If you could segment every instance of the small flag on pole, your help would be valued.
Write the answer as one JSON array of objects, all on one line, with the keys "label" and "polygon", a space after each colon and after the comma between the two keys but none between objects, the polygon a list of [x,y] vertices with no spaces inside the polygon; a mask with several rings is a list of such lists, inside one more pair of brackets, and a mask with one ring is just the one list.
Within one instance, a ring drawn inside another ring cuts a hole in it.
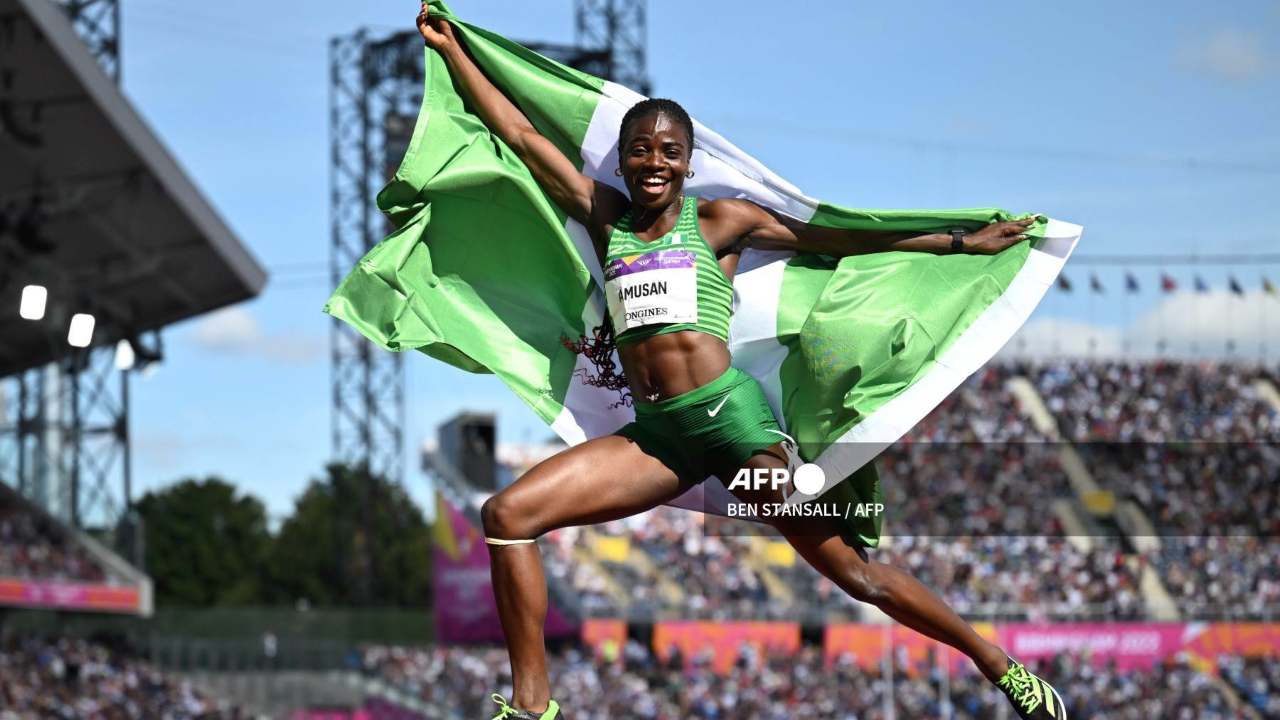
[{"label": "small flag on pole", "polygon": [[1162,273],[1161,278],[1161,288],[1164,293],[1171,293],[1177,290],[1177,283],[1172,277],[1166,274]]},{"label": "small flag on pole", "polygon": [[1066,292],[1072,292],[1072,285],[1064,273],[1058,275],[1058,286],[1061,291]]},{"label": "small flag on pole", "polygon": [[1101,294],[1105,293],[1104,288],[1095,272],[1091,275],[1090,284],[1091,289],[1094,293]]},{"label": "small flag on pole", "polygon": [[1230,278],[1228,282],[1230,291],[1238,296],[1242,296],[1245,294],[1243,288],[1233,275],[1228,277]]},{"label": "small flag on pole", "polygon": [[1140,289],[1137,279],[1131,272],[1126,272],[1126,291],[1130,293],[1138,293]]},{"label": "small flag on pole", "polygon": [[1205,293],[1209,292],[1209,287],[1203,278],[1197,274],[1194,278],[1194,285],[1196,293]]}]

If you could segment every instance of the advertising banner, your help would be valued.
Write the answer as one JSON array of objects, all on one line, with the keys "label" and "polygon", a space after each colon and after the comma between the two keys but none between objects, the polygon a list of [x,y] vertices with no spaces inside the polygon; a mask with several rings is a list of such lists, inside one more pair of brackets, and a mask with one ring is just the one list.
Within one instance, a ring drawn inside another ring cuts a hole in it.
[{"label": "advertising banner", "polygon": [[1021,624],[1001,625],[998,632],[1006,650],[1021,660],[1046,659],[1062,653],[1080,654],[1098,664],[1113,662],[1120,671],[1149,669],[1161,661],[1182,653],[1205,669],[1216,668],[1216,656],[1223,654],[1251,656],[1273,654],[1280,650],[1280,625],[1257,623],[1117,623],[1113,624]]},{"label": "advertising banner", "polygon": [[687,668],[698,659],[709,657],[713,670],[722,673],[729,671],[737,659],[743,646],[753,645],[766,654],[794,654],[800,648],[800,624],[787,622],[730,622],[674,621],[655,623],[653,635],[654,652],[666,662],[674,651],[678,650]]},{"label": "advertising banner", "polygon": [[607,662],[617,662],[621,660],[621,650],[626,641],[627,633],[626,621],[614,619],[588,619],[583,622],[581,630],[581,639],[584,645],[592,649],[596,657]]},{"label": "advertising banner", "polygon": [[[482,534],[464,515],[437,494],[437,510],[433,556],[433,583],[436,635],[438,642],[446,644],[500,642],[504,639],[490,577],[489,551]],[[576,628],[553,604],[548,610],[545,633],[548,638],[575,634]]]},{"label": "advertising banner", "polygon": [[[980,635],[994,641],[1020,661],[1044,661],[1064,654],[1077,656],[1098,665],[1113,663],[1119,671],[1147,670],[1165,660],[1182,656],[1208,672],[1216,669],[1218,655],[1267,656],[1280,652],[1280,624],[1256,623],[1116,623],[1002,624],[979,623],[974,625]],[[952,672],[970,669],[972,664],[965,656],[900,625],[836,624],[825,628],[824,656],[828,665],[843,658],[867,669],[881,666],[887,647],[891,647],[901,667],[916,670],[930,666],[943,658]]]},{"label": "advertising banner", "polygon": [[[965,655],[898,624],[873,625],[867,624],[835,624],[826,626],[824,636],[824,658],[827,665],[842,660],[855,663],[859,668],[870,669],[880,667],[883,663],[887,646],[893,648],[899,667],[913,668],[935,664],[943,659],[952,672],[958,672],[971,663]],[[974,629],[983,637],[994,642],[997,638],[996,628],[990,623],[974,623]]]},{"label": "advertising banner", "polygon": [[0,578],[0,606],[14,606],[38,608],[136,613],[140,611],[140,593],[137,587],[70,583],[61,581],[6,578]]}]

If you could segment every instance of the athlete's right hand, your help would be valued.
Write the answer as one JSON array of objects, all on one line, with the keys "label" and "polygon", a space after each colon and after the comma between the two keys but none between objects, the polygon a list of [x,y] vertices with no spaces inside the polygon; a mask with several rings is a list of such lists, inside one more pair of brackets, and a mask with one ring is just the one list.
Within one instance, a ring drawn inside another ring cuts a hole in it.
[{"label": "athlete's right hand", "polygon": [[421,4],[420,12],[416,19],[417,26],[427,45],[438,51],[442,51],[455,42],[452,27],[448,21],[439,16],[430,16],[428,5],[424,0]]}]

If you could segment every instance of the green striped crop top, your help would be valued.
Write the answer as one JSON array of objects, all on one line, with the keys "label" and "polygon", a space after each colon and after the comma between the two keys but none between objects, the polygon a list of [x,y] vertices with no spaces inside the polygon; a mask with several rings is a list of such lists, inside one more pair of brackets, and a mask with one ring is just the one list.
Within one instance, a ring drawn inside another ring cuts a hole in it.
[{"label": "green striped crop top", "polygon": [[604,268],[606,298],[617,342],[621,345],[656,335],[685,330],[704,332],[727,341],[733,296],[732,284],[718,264],[714,253],[698,230],[697,197],[685,196],[676,226],[660,239],[650,242],[639,239],[631,230],[631,217],[629,209],[615,224],[607,246]]}]

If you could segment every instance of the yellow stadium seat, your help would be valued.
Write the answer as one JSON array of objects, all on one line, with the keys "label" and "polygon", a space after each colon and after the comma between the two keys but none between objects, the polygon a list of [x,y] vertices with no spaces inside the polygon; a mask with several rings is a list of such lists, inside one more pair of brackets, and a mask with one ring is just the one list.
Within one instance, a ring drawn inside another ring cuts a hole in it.
[{"label": "yellow stadium seat", "polygon": [[598,559],[606,562],[625,563],[629,557],[630,547],[630,540],[626,537],[598,537],[595,543],[594,551]]},{"label": "yellow stadium seat", "polygon": [[782,567],[791,567],[795,565],[796,559],[796,554],[794,549],[788,542],[774,541],[769,541],[766,546],[765,551],[765,558],[770,565]]}]

